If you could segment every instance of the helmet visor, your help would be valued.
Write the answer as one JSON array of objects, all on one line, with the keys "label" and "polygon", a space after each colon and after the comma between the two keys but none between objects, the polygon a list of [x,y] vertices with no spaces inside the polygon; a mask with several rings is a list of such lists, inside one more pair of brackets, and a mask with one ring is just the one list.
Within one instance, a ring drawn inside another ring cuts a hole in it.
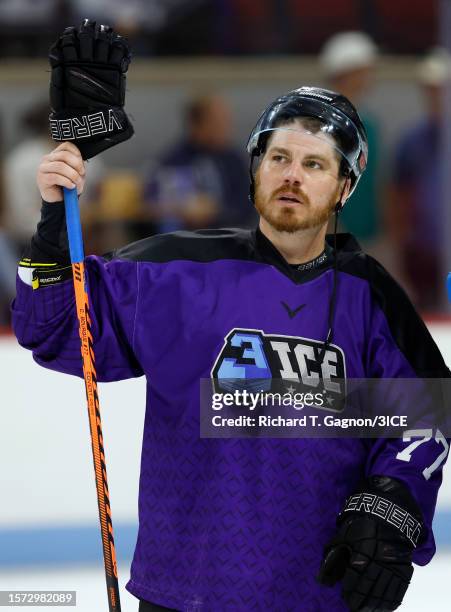
[{"label": "helmet visor", "polygon": [[[312,118],[318,120],[317,124],[308,123],[301,129],[326,141],[338,151],[356,177],[360,176],[366,167],[368,152],[366,143],[353,121],[338,109],[334,108],[318,99],[299,98],[293,99],[282,98],[269,111],[262,114],[249,139],[247,146],[249,154],[260,155],[264,149],[261,137],[266,133],[268,138],[271,132],[278,129],[295,130],[294,121],[298,118],[302,123],[302,118]],[[267,137],[264,141],[266,145]]]}]

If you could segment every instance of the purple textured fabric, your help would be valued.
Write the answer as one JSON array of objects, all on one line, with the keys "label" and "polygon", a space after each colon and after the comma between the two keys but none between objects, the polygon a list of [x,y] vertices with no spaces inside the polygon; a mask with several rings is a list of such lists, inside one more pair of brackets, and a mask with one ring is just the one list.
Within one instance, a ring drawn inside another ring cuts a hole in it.
[{"label": "purple textured fabric", "polygon": [[[180,260],[158,263],[110,260],[92,256],[87,258],[97,371],[100,382],[145,375],[147,379],[147,405],[143,444],[139,500],[139,534],[127,589],[137,597],[182,611],[256,611],[343,612],[347,609],[340,597],[340,587],[328,588],[315,583],[324,546],[334,533],[337,514],[362,477],[377,473],[404,480],[424,513],[428,535],[424,544],[415,551],[415,562],[425,565],[435,551],[431,523],[442,472],[438,469],[427,482],[420,473],[438,457],[434,445],[423,444],[410,463],[396,461],[396,453],[406,445],[399,440],[333,439],[199,439],[199,378],[208,378],[229,331],[237,327],[324,341],[327,331],[328,308],[334,273],[328,269],[312,280],[297,285],[273,266],[252,261],[224,259],[206,263]],[[367,280],[339,271],[334,341],[344,352],[347,378],[416,376],[393,339],[384,314],[375,303]],[[33,351],[34,360],[47,368],[82,376],[71,282],[35,290],[18,280],[17,297],[13,306],[14,329],[20,343]],[[293,308],[305,303],[301,313],[290,319],[280,300]]]}]

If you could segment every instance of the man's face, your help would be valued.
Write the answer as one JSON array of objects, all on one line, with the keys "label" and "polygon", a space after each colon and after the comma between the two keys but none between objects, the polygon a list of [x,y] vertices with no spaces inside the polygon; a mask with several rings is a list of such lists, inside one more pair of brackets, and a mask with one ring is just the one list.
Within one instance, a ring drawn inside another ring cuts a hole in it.
[{"label": "man's face", "polygon": [[308,229],[326,224],[342,193],[344,180],[338,178],[339,170],[339,153],[332,147],[333,139],[323,134],[317,136],[306,132],[300,124],[296,122],[275,130],[270,138],[263,158],[258,168],[255,179],[255,205],[258,212],[274,229],[291,233],[304,229]]},{"label": "man's face", "polygon": [[232,131],[232,118],[231,111],[225,100],[218,96],[211,96],[208,100],[202,119],[192,129],[192,133],[194,140],[210,150],[221,150],[229,146],[230,138]]}]

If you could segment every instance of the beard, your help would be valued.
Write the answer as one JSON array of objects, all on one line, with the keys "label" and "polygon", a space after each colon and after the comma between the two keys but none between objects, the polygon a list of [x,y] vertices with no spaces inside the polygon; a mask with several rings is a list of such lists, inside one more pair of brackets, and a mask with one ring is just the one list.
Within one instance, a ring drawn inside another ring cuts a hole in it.
[{"label": "beard", "polygon": [[[265,197],[262,193],[258,173],[255,179],[255,207],[262,218],[276,230],[282,232],[294,233],[300,230],[304,230],[309,229],[323,225],[327,223],[340,197],[340,188],[338,187],[332,195],[326,205],[319,210],[312,210],[311,202],[308,196],[301,190],[295,187],[290,188],[282,187],[273,192],[269,198]],[[306,209],[301,212],[298,207],[284,206],[281,204],[273,202],[278,196],[282,195],[288,191],[293,194],[302,202],[301,207]]]}]

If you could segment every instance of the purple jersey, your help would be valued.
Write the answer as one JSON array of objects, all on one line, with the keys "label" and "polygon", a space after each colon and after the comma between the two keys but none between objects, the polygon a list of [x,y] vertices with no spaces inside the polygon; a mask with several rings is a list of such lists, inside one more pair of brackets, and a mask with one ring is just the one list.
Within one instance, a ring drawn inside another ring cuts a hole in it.
[{"label": "purple jersey", "polygon": [[[210,377],[233,329],[247,330],[315,343],[323,342],[328,332],[328,312],[334,273],[330,256],[313,268],[300,271],[289,265],[260,230],[203,230],[154,236],[103,257],[86,257],[98,381],[112,381],[145,375],[147,380],[147,404],[142,454],[139,502],[139,533],[127,589],[139,598],[182,611],[346,611],[339,589],[320,586],[316,580],[324,546],[334,534],[337,516],[362,477],[378,474],[403,480],[422,511],[427,537],[414,553],[414,561],[422,566],[432,558],[435,548],[431,525],[441,477],[441,464],[426,481],[422,471],[435,462],[441,451],[434,440],[419,446],[408,463],[395,458],[408,445],[400,439],[204,439],[199,436],[199,379]],[[403,291],[377,262],[362,253],[351,235],[338,235],[338,277],[333,340],[343,358],[342,368],[349,378],[446,377],[449,373],[437,348]],[[19,280],[13,310],[14,329],[20,343],[31,350],[38,364],[64,373],[83,376],[72,282],[54,274],[46,284],[44,272],[32,287]]]}]

